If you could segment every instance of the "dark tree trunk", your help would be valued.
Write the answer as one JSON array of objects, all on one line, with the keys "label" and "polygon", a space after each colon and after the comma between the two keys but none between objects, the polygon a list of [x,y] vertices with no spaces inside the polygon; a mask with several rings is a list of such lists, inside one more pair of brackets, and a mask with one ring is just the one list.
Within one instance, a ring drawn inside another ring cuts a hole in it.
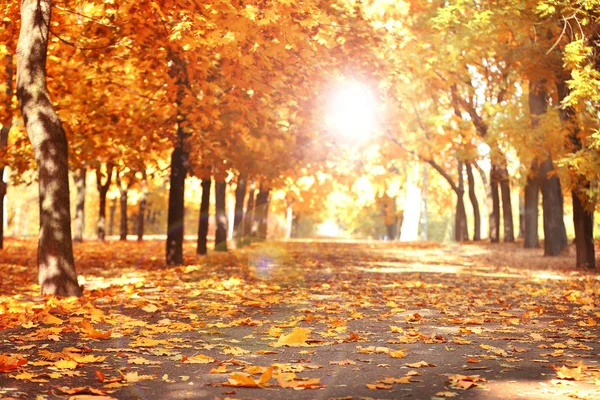
[{"label": "dark tree trunk", "polygon": [[143,241],[144,232],[145,228],[145,219],[147,203],[148,191],[148,186],[146,169],[142,168],[141,172],[142,176],[141,187],[141,196],[139,202],[139,211],[138,216],[137,231],[138,241]]},{"label": "dark tree trunk", "polygon": [[[4,199],[7,192],[7,184],[4,180],[4,174],[5,166],[3,163],[0,167],[0,249],[3,249],[4,229]],[[9,53],[6,57],[7,66],[6,71],[7,76],[6,81],[6,99],[5,104],[6,110],[11,110],[11,100],[13,93],[13,56]],[[2,128],[0,132],[0,152],[4,152],[8,145],[8,138],[9,132],[12,126],[12,115],[9,115],[6,121],[2,121]]]},{"label": "dark tree trunk", "polygon": [[524,239],[525,237],[525,205],[524,194],[520,193],[519,196],[519,224],[518,239]]},{"label": "dark tree trunk", "polygon": [[[576,261],[578,267],[595,268],[595,255],[593,231],[593,205],[586,206],[589,201],[586,197],[585,192],[590,187],[590,183],[584,176],[577,176],[574,189],[572,190],[573,212],[573,219],[575,231]],[[572,107],[560,108],[560,118],[570,131],[569,137],[572,147],[573,152],[583,149],[581,140],[579,137],[579,129],[575,120],[575,111]],[[559,100],[561,103],[568,94],[569,90],[567,84],[563,79],[556,83]]]},{"label": "dark tree trunk", "polygon": [[104,184],[102,184],[102,175],[99,168],[96,171],[96,177],[97,189],[99,193],[99,215],[97,225],[97,232],[98,240],[103,241],[105,240],[106,228],[106,196],[111,183],[113,166],[109,164],[107,166],[107,171],[106,180]]},{"label": "dark tree trunk", "polygon": [[[4,199],[7,192],[7,184],[4,180],[4,173],[5,167],[3,164],[0,168],[0,249],[4,248],[3,247],[4,231]],[[7,147],[8,141],[8,135],[12,125],[11,121],[8,124],[3,126],[0,132],[0,151],[4,151]]]},{"label": "dark tree trunk", "polygon": [[80,168],[74,175],[74,180],[76,188],[76,204],[75,209],[74,232],[74,242],[82,242],[83,238],[85,221],[85,204],[86,184],[86,180],[87,170],[84,168]]},{"label": "dark tree trunk", "polygon": [[[267,238],[268,222],[268,211],[270,200],[270,189],[266,189],[261,183],[258,193],[256,197],[256,201],[254,211],[253,236],[263,240]],[[254,231],[255,227],[257,231]]]},{"label": "dark tree trunk", "polygon": [[[568,243],[564,221],[563,197],[562,190],[559,178],[554,172],[554,167],[551,154],[548,150],[547,154],[539,166],[537,179],[541,188],[542,194],[543,223],[544,231],[544,256],[556,256],[562,254],[567,247]],[[530,82],[529,93],[529,105],[533,129],[539,126],[539,115],[546,114],[548,105],[545,81]]]},{"label": "dark tree trunk", "polygon": [[475,190],[475,183],[473,174],[472,170],[472,166],[471,162],[466,162],[466,169],[469,188],[469,195],[470,201],[472,205],[474,218],[474,227],[473,240],[477,241],[481,240],[481,218],[478,199],[477,198]]},{"label": "dark tree trunk", "polygon": [[575,228],[576,260],[576,267],[595,268],[595,253],[593,235],[593,213],[591,213],[586,210],[584,202],[579,197],[579,190],[572,190],[573,206],[573,216]]},{"label": "dark tree trunk", "polygon": [[220,181],[215,180],[215,212],[216,221],[215,244],[215,251],[227,251],[227,226],[228,224],[226,210],[226,182],[219,180]]},{"label": "dark tree trunk", "polygon": [[255,191],[255,184],[251,180],[248,191],[248,196],[246,208],[246,212],[244,220],[244,237],[253,237],[254,225]]},{"label": "dark tree trunk", "polygon": [[120,194],[120,240],[123,241],[127,240],[128,228],[127,209],[128,193],[133,183],[133,178],[131,178],[127,184],[123,187],[119,172],[117,172],[116,177],[117,184]]},{"label": "dark tree trunk", "polygon": [[514,231],[513,217],[511,199],[510,186],[508,172],[506,167],[502,166],[499,171],[500,171],[500,187],[502,202],[503,223],[504,229],[504,242],[509,243],[515,242]]},{"label": "dark tree trunk", "polygon": [[[530,173],[527,178],[527,182],[524,191],[524,207],[525,211],[524,222],[524,248],[539,248],[538,225],[538,215],[539,193],[539,182],[538,177]],[[537,164],[534,160],[531,167],[532,172],[537,170]]]},{"label": "dark tree trunk", "polygon": [[458,190],[456,191],[457,199],[455,215],[455,241],[465,241],[469,239],[466,215],[466,211],[464,203],[464,189],[463,166],[463,162],[459,160],[458,165]]},{"label": "dark tree trunk", "polygon": [[544,233],[544,256],[557,256],[564,253],[568,246],[568,242],[564,220],[564,201],[560,181],[557,175],[553,173],[555,170],[552,160],[549,155],[541,164],[539,170],[539,180],[541,184],[542,194],[543,221]]},{"label": "dark tree trunk", "polygon": [[114,220],[117,204],[117,199],[112,197],[112,201],[110,205],[109,214],[108,236],[112,236],[114,232]]},{"label": "dark tree trunk", "polygon": [[499,232],[500,224],[500,207],[499,184],[500,176],[499,178],[498,165],[492,164],[490,172],[490,181],[492,204],[492,209],[489,215],[489,235],[491,243],[498,243],[500,234]]},{"label": "dark tree trunk", "polygon": [[173,152],[171,158],[170,188],[169,192],[168,209],[168,220],[166,250],[166,261],[167,265],[183,265],[183,259],[184,221],[184,204],[185,182],[187,171],[187,165],[188,155],[183,146],[183,132],[180,126],[177,131],[179,139]]},{"label": "dark tree trunk", "polygon": [[199,223],[197,245],[197,255],[203,255],[207,254],[207,238],[209,223],[209,209],[210,199],[211,179],[209,178],[207,179],[202,179],[201,185],[202,189],[199,218]]},{"label": "dark tree trunk", "polygon": [[245,174],[241,173],[238,177],[238,181],[235,193],[235,203],[234,226],[234,231],[233,235],[236,240],[237,245],[240,245],[239,240],[243,235],[243,227],[244,207],[244,203],[246,192],[246,187],[247,183]]},{"label": "dark tree trunk", "polygon": [[23,0],[21,4],[21,29],[17,49],[17,94],[25,126],[33,148],[37,165],[39,186],[40,228],[38,246],[38,278],[42,295],[81,296],[82,290],[78,284],[73,255],[70,208],[68,165],[68,148],[66,135],[59,117],[54,110],[46,85],[46,58],[51,12],[51,0]]}]

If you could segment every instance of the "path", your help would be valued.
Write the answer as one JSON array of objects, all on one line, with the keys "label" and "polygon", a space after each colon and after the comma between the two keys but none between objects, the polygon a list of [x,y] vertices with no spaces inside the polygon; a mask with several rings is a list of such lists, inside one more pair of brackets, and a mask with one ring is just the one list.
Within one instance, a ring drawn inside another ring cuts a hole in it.
[{"label": "path", "polygon": [[0,287],[0,352],[29,362],[9,372],[0,373],[0,396],[22,398],[67,398],[57,387],[90,387],[118,399],[210,399],[214,398],[315,399],[351,398],[420,399],[444,398],[477,399],[600,398],[600,348],[598,322],[600,318],[600,282],[597,275],[571,270],[572,257],[540,258],[540,250],[524,250],[516,245],[452,246],[421,244],[292,242],[265,244],[231,254],[212,254],[204,260],[196,260],[190,243],[186,250],[187,267],[167,269],[161,267],[162,243],[86,243],[76,248],[79,272],[85,277],[85,297],[81,302],[55,301],[45,304],[28,301],[37,294],[32,286],[34,251],[30,242],[9,242],[0,268],[10,273]]}]

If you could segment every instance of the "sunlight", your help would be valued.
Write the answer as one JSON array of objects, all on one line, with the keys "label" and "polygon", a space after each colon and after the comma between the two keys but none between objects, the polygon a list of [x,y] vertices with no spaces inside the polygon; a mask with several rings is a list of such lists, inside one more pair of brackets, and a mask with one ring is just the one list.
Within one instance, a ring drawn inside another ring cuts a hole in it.
[{"label": "sunlight", "polygon": [[374,132],[376,124],[376,103],[374,95],[366,85],[355,80],[343,81],[337,88],[330,102],[326,119],[327,126],[337,134],[343,137],[353,141],[368,137]]}]

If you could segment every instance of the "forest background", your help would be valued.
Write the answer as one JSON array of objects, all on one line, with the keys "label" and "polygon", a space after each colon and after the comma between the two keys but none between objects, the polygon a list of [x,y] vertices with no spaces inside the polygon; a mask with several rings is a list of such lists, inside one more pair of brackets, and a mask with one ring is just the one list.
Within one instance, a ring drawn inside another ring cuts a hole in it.
[{"label": "forest background", "polygon": [[[123,1],[52,1],[52,21],[49,27],[47,70],[49,90],[68,137],[75,239],[104,235],[119,219],[122,231],[134,233],[142,214],[148,234],[166,234],[182,223],[187,234],[195,234],[204,182],[214,180],[213,223],[217,243],[222,242],[224,203],[228,204],[231,234],[265,236],[267,214],[272,238],[313,234],[313,224],[326,222],[350,235],[372,238],[436,239],[511,241],[522,235],[527,247],[539,247],[539,235],[545,236],[545,255],[561,254],[567,246],[567,233],[576,237],[578,265],[595,266],[593,213],[597,207],[599,66],[599,4],[595,1],[430,1],[298,2],[286,1],[265,2]],[[20,15],[18,1],[2,5],[0,86],[3,156],[10,186],[36,181],[34,153],[19,117],[15,68]],[[4,227],[17,236],[36,234],[35,191],[9,187]],[[372,108],[372,115],[361,115],[354,104],[346,102],[344,115],[331,102],[337,92],[360,101],[358,108]],[[187,210],[169,203],[175,187]],[[103,220],[103,197],[108,195],[109,218]],[[249,228],[240,228],[245,209]],[[573,198],[573,204],[563,205],[563,196]],[[190,176],[186,190],[182,177]],[[464,206],[466,193],[472,207]],[[121,198],[125,208],[115,206]],[[98,191],[90,190],[98,180]]]}]

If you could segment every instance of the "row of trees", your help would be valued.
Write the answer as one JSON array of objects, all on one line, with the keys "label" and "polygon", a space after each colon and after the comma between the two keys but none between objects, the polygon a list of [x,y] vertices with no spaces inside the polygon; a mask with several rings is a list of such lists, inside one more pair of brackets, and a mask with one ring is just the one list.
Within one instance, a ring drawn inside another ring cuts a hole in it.
[{"label": "row of trees", "polygon": [[[502,208],[505,242],[514,240],[509,184],[518,182],[508,174],[507,157],[518,158],[526,195],[526,245],[537,246],[537,194],[541,186],[547,255],[559,254],[566,245],[561,193],[572,192],[578,265],[594,267],[592,227],[597,169],[596,138],[598,90],[598,2],[588,0],[483,2],[475,1],[390,2],[376,0],[365,2],[310,1],[238,2],[219,0],[209,4],[179,0],[156,2],[150,0],[110,2],[78,1],[54,4],[49,0],[24,0],[0,5],[4,29],[0,38],[2,97],[2,141],[5,163],[18,172],[32,169],[36,161],[40,186],[41,233],[38,260],[42,293],[79,296],[72,256],[67,169],[84,171],[112,165],[119,172],[117,184],[125,200],[135,173],[143,182],[145,171],[160,171],[168,161],[169,187],[166,263],[174,266],[182,263],[185,177],[199,176],[208,194],[212,174],[217,199],[223,199],[226,171],[232,171],[238,184],[236,219],[239,228],[246,181],[264,187],[250,202],[268,202],[268,189],[289,186],[303,174],[324,169],[335,143],[321,138],[326,94],[338,77],[349,76],[373,84],[386,108],[383,128],[385,139],[396,144],[393,160],[418,159],[428,163],[446,179],[457,196],[456,240],[467,239],[463,170],[471,188],[481,159],[489,159],[492,166],[487,181],[490,203],[490,240],[498,241]],[[15,138],[5,140],[16,120],[14,86],[30,142],[14,128]],[[102,221],[108,181],[110,167],[98,181]],[[224,201],[217,200],[217,242],[223,242]],[[479,211],[475,211],[474,239],[480,238]],[[476,151],[484,143],[490,148],[489,155]],[[469,194],[474,210],[479,209],[476,195]]]}]

